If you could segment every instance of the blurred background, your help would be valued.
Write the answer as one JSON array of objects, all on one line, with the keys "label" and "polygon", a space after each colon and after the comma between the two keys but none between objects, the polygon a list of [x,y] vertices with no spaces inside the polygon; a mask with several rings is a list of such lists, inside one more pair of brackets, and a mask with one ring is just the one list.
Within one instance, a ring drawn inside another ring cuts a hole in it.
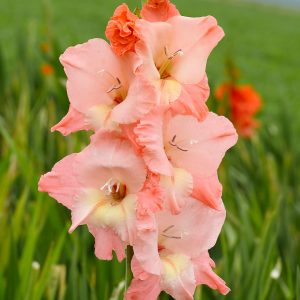
[{"label": "blurred background", "polygon": [[[67,154],[82,149],[88,142],[88,133],[78,133],[64,138],[58,133],[50,133],[50,127],[59,121],[69,108],[65,88],[65,76],[58,60],[59,55],[69,46],[84,42],[91,38],[104,36],[105,27],[116,6],[123,1],[86,0],[82,1],[56,0],[49,1],[33,0],[0,0],[0,242],[0,299],[10,300],[19,299],[68,299],[72,300],[95,299],[112,300],[123,299],[123,291],[125,284],[125,263],[98,261],[93,254],[93,240],[84,227],[68,236],[69,212],[46,195],[37,192],[37,183],[40,175],[51,169],[54,163]],[[300,299],[300,142],[300,0],[264,0],[254,2],[233,0],[174,0],[182,15],[193,16],[214,15],[227,34],[210,56],[207,69],[211,90],[211,96],[208,103],[213,110],[222,111],[232,117],[231,113],[220,108],[220,103],[230,102],[232,88],[246,84],[252,88],[261,102],[258,111],[253,132],[245,137],[241,135],[238,143],[226,156],[219,173],[223,187],[223,198],[227,211],[227,218],[218,242],[211,254],[217,265],[216,271],[227,283],[232,291],[225,298],[234,300]],[[225,299],[220,295],[204,286],[197,289],[194,299]],[[127,4],[133,9],[141,3],[131,0]],[[215,93],[222,85],[227,87],[227,92]],[[161,299],[169,299],[167,295],[161,295]]]}]

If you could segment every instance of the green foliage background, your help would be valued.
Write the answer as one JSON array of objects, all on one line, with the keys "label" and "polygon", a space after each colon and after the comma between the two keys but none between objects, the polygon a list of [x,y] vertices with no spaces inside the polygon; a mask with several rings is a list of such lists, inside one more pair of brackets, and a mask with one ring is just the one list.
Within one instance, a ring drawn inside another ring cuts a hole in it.
[{"label": "green foliage background", "polygon": [[[0,4],[0,240],[0,299],[50,299],[122,299],[122,288],[126,278],[125,263],[98,261],[93,254],[93,240],[84,227],[68,236],[69,212],[46,195],[37,192],[37,183],[40,175],[51,168],[55,162],[67,154],[82,149],[88,142],[88,135],[84,132],[64,138],[58,133],[50,134],[49,129],[67,112],[68,102],[64,86],[64,74],[57,57],[67,47],[94,37],[104,37],[104,28],[114,9],[121,1],[86,0],[82,1],[55,0],[51,1],[27,0],[3,0]],[[261,94],[265,103],[260,115],[261,129],[252,140],[241,140],[228,154],[220,170],[220,174],[224,189],[223,197],[227,210],[227,219],[218,243],[211,253],[217,264],[216,272],[226,280],[232,291],[226,298],[235,300],[294,299],[300,300],[300,167],[299,119],[300,107],[300,11],[248,3],[243,1],[215,0],[176,0],[176,4],[183,14],[189,16],[214,15],[225,30],[226,36],[210,57],[208,65],[208,75],[212,89],[226,79],[224,64],[227,58],[233,59],[242,72],[242,82],[250,82]],[[202,286],[196,292],[195,299],[221,299],[225,297]],[[55,69],[54,75],[44,77],[40,70],[42,63],[50,63]],[[49,52],[45,53],[40,49],[43,42],[50,46]],[[132,9],[139,4],[135,1],[128,1]],[[161,299],[168,299],[167,295],[162,295]],[[214,99],[208,101],[213,106]]]}]

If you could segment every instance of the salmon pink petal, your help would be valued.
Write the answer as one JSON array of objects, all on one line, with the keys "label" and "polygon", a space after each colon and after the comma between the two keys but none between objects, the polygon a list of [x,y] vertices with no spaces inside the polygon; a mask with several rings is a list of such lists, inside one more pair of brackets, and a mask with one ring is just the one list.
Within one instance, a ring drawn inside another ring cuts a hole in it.
[{"label": "salmon pink petal", "polygon": [[123,124],[133,123],[137,121],[150,111],[153,107],[159,103],[159,93],[156,87],[149,82],[141,76],[137,76],[135,80],[131,83],[126,99],[115,107],[112,111],[112,119],[117,122]]},{"label": "salmon pink petal", "polygon": [[157,300],[158,297],[161,291],[160,282],[160,278],[159,276],[146,273],[144,271],[135,257],[134,255],[131,262],[131,267],[134,277],[129,288],[126,293],[125,298],[127,300],[144,300],[147,294],[147,300]]},{"label": "salmon pink petal", "polygon": [[193,188],[192,197],[215,209],[217,209],[220,207],[222,200],[221,201],[222,191],[222,186],[219,181],[218,178],[217,174],[214,175],[207,178],[194,176],[193,179]]},{"label": "salmon pink petal", "polygon": [[66,116],[64,116],[62,120],[51,128],[51,132],[55,131],[59,131],[61,134],[65,136],[70,134],[70,133],[82,130],[89,130],[93,129],[85,122],[85,116],[70,105],[69,110]]},{"label": "salmon pink petal", "polygon": [[157,213],[157,218],[159,234],[160,236],[159,243],[162,248],[168,249],[174,252],[184,254],[190,257],[195,257],[199,255],[204,251],[206,251],[214,246],[225,219],[225,215],[226,215],[224,206],[218,210],[213,209],[202,203],[192,198],[188,199],[186,204],[178,215],[174,215],[167,210]]},{"label": "salmon pink petal", "polygon": [[142,147],[137,143],[136,139],[136,135],[134,132],[137,123],[134,123],[130,124],[119,124],[119,127],[124,138],[129,140],[138,155],[141,155],[142,149]]},{"label": "salmon pink petal", "polygon": [[69,230],[70,233],[74,231],[79,225],[84,224],[87,218],[96,208],[100,200],[105,198],[105,197],[104,193],[100,190],[94,189],[84,189],[78,193],[74,199],[74,202],[72,208],[72,225],[70,229]]},{"label": "salmon pink petal", "polygon": [[175,5],[169,2],[171,1],[168,0],[148,0],[143,6],[141,12],[141,14],[142,18],[148,21],[155,22],[162,21],[166,21],[170,18],[177,15],[181,15],[180,14]]},{"label": "salmon pink petal", "polygon": [[118,236],[110,229],[109,228],[97,227],[90,225],[88,226],[89,230],[95,238],[95,255],[100,259],[107,260],[111,260],[112,258],[112,251],[114,250],[117,256],[119,262],[120,261],[121,262],[125,257],[124,244]]},{"label": "salmon pink petal", "polygon": [[182,91],[182,87],[180,83],[175,80],[171,79],[163,79],[165,80],[160,80],[160,103],[163,105],[168,105],[174,103],[180,96]]},{"label": "salmon pink petal", "polygon": [[161,281],[161,285],[162,289],[172,296],[174,299],[178,299],[193,300],[193,296],[196,285],[194,274],[193,266],[190,259],[186,256],[181,254],[173,254],[169,255],[161,255],[162,262],[163,268]]},{"label": "salmon pink petal", "polygon": [[111,119],[111,115],[112,107],[111,105],[99,104],[101,105],[93,106],[87,110],[85,117],[85,122],[88,126],[92,128],[96,131],[100,129],[103,129],[118,130],[118,124]]},{"label": "salmon pink petal", "polygon": [[85,221],[87,224],[91,224],[98,227],[104,226],[106,227],[113,228],[115,232],[122,240],[132,244],[136,236],[136,218],[135,214],[136,204],[136,195],[130,194],[125,196],[125,198],[118,202],[105,201],[101,201],[99,197],[99,201]]},{"label": "salmon pink petal", "polygon": [[[137,260],[146,272],[152,274],[159,275],[161,271],[160,259],[159,257],[157,245],[157,230],[150,228],[151,229],[146,228],[142,228],[143,226],[142,222],[140,219],[137,224],[138,224],[138,228],[137,237],[133,245],[135,256]],[[149,226],[149,224],[146,225]]]},{"label": "salmon pink petal", "polygon": [[164,150],[164,146],[162,133],[163,127],[163,112],[157,109],[147,115],[140,121],[135,129],[135,133],[137,137],[137,143],[143,147],[143,157],[148,167],[152,172],[161,174],[170,175],[172,174],[172,167],[168,159]]},{"label": "salmon pink petal", "polygon": [[[60,161],[56,163],[51,172],[49,172],[42,176],[41,177],[38,184],[38,188],[40,192],[47,192],[50,196],[54,198],[60,203],[70,209],[74,206],[74,200],[75,196],[79,193],[82,187],[77,180],[73,175],[74,169],[74,162],[76,158],[77,154],[71,154]],[[71,176],[63,176],[63,174],[68,174]]]},{"label": "salmon pink petal", "polygon": [[160,261],[157,248],[157,229],[155,215],[156,212],[162,210],[163,200],[163,192],[159,184],[159,176],[152,173],[148,172],[147,179],[141,192],[138,193],[137,213],[137,219],[136,223],[137,231],[137,236],[133,245],[135,256],[139,263],[143,266],[144,270],[150,273],[160,275]]},{"label": "salmon pink petal", "polygon": [[224,117],[220,117],[213,113],[209,113],[207,117],[204,121],[200,122],[195,118],[191,116],[185,116],[179,115],[170,120],[165,136],[166,152],[171,162],[177,167],[185,169],[195,176],[204,177],[208,177],[214,175],[216,172],[226,151],[236,143],[237,139],[236,131],[230,121]]},{"label": "salmon pink petal", "polygon": [[148,78],[152,80],[160,80],[160,75],[156,65],[160,65],[164,62],[159,60],[161,57],[165,59],[165,46],[169,43],[171,36],[172,30],[171,25],[165,22],[158,22],[152,23],[145,20],[140,19],[136,21],[136,27],[138,32],[141,39],[136,45],[135,49],[137,54],[142,61],[142,65],[137,69],[137,73],[141,73]]},{"label": "salmon pink petal", "polygon": [[100,131],[92,136],[90,145],[85,148],[78,159],[78,165],[76,169],[77,176],[82,184],[88,182],[91,187],[99,188],[107,182],[110,178],[114,178],[125,184],[129,194],[133,194],[139,191],[143,186],[146,176],[146,168],[142,159],[136,155],[133,147],[130,142],[120,137],[118,133],[107,131]]},{"label": "salmon pink petal", "polygon": [[164,188],[168,205],[172,213],[176,214],[180,213],[181,209],[186,203],[187,200],[192,193],[193,187],[193,178],[190,173],[189,173],[183,169],[173,168],[173,177],[165,176],[161,176],[161,186]]},{"label": "salmon pink petal", "polygon": [[101,104],[111,104],[112,100],[110,96],[107,92],[112,86],[116,84],[116,80],[119,79],[122,85],[126,86],[133,70],[130,70],[129,65],[129,60],[132,60],[132,56],[128,55],[121,61],[119,57],[116,56],[109,45],[103,39],[93,39],[85,43],[67,49],[63,55],[61,55],[60,60],[63,65],[68,78],[67,85],[67,92],[72,106],[80,112],[85,113],[90,107]]},{"label": "salmon pink petal", "polygon": [[174,59],[173,65],[169,72],[171,76],[180,82],[186,84],[195,84],[201,81],[205,75],[205,70],[208,56],[224,35],[223,30],[218,26],[215,18],[211,16],[197,18],[193,18],[180,16],[176,16],[167,21],[172,27],[172,36],[174,37],[170,46],[170,54],[180,49],[183,53],[183,55]]},{"label": "salmon pink petal", "polygon": [[200,121],[204,120],[208,113],[208,108],[205,102],[208,99],[210,90],[208,85],[208,81],[206,75],[203,80],[197,84],[193,85],[182,85],[181,90],[181,94],[179,98],[176,102],[171,103],[170,109],[173,115],[181,114],[186,115],[191,115],[195,117]]},{"label": "salmon pink petal", "polygon": [[230,290],[226,285],[226,283],[212,271],[212,269],[215,265],[213,261],[210,258],[208,252],[204,252],[204,253],[196,258],[193,259],[194,269],[197,284],[204,284],[209,286],[210,288],[218,290],[221,294],[226,295]]},{"label": "salmon pink petal", "polygon": [[146,181],[142,190],[138,193],[137,214],[137,218],[142,219],[157,212],[161,210],[163,205],[164,190],[160,185],[160,176],[154,173],[148,172]]}]

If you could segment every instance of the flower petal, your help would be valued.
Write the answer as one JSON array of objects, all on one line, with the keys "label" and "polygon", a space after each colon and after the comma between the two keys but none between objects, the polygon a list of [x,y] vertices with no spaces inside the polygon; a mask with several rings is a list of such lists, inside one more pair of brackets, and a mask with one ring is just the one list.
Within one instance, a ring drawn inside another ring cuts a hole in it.
[{"label": "flower petal", "polygon": [[72,211],[72,224],[69,230],[69,233],[73,232],[78,226],[84,224],[89,215],[94,211],[101,201],[105,196],[101,190],[93,189],[82,189],[76,196],[74,200],[73,206],[71,207]]},{"label": "flower petal", "polygon": [[219,181],[218,178],[217,174],[214,175],[207,178],[194,176],[193,179],[193,188],[192,197],[215,209],[219,208],[222,202],[221,198],[222,194],[222,186]]},{"label": "flower petal", "polygon": [[157,300],[158,297],[161,291],[160,282],[160,277],[156,275],[148,274],[144,272],[134,255],[131,264],[132,272],[133,270],[134,277],[129,288],[126,293],[125,300],[144,300],[147,294],[147,300]]},{"label": "flower petal", "polygon": [[195,176],[204,177],[208,177],[216,174],[217,169],[226,151],[236,143],[237,139],[237,134],[231,122],[224,117],[220,117],[213,113],[209,113],[207,117],[204,121],[198,122],[196,118],[189,116],[185,116],[179,115],[170,120],[165,137],[166,152],[173,165],[185,169]]},{"label": "flower petal", "polygon": [[177,100],[181,94],[182,89],[181,85],[178,81],[171,79],[164,79],[159,81],[161,86],[160,89],[160,103],[163,105],[167,105],[171,104]]},{"label": "flower petal", "polygon": [[160,75],[157,69],[156,64],[160,64],[159,58],[161,57],[165,58],[165,46],[168,44],[171,37],[171,31],[172,29],[169,23],[163,22],[158,22],[152,23],[142,19],[136,20],[136,27],[139,34],[141,40],[135,45],[135,49],[137,54],[141,59],[143,63],[138,69],[138,73],[142,74],[147,78],[154,80],[160,80]]},{"label": "flower petal", "polygon": [[116,130],[118,129],[118,125],[111,119],[111,116],[112,106],[103,104],[101,105],[93,106],[88,109],[86,113],[85,122],[96,131],[100,129],[104,129]]},{"label": "flower petal", "polygon": [[63,65],[68,78],[67,85],[67,92],[72,106],[80,112],[85,113],[90,107],[101,104],[112,105],[112,99],[107,91],[115,84],[118,78],[123,86],[127,87],[131,79],[138,60],[137,57],[130,54],[126,55],[121,59],[114,53],[109,45],[103,39],[93,39],[85,43],[67,49],[63,55],[61,55],[60,60]]},{"label": "flower petal", "polygon": [[208,113],[208,108],[205,102],[208,99],[210,90],[208,85],[207,76],[205,76],[203,80],[201,80],[198,84],[190,85],[181,85],[181,94],[179,98],[176,102],[171,103],[170,109],[174,117],[176,114],[191,115],[195,117],[200,121],[204,120]]},{"label": "flower petal", "polygon": [[149,82],[141,76],[137,76],[135,80],[131,84],[129,88],[128,94],[124,101],[117,105],[112,111],[112,119],[117,122],[122,124],[126,124],[136,122],[151,110],[159,101],[159,93],[156,87]]},{"label": "flower petal", "polygon": [[144,225],[142,220],[139,220],[137,224],[138,224],[138,228],[137,237],[133,245],[135,256],[138,261],[142,267],[145,271],[151,274],[159,275],[161,271],[160,264],[160,260],[158,252],[157,239],[157,229],[147,228],[142,228]]},{"label": "flower petal", "polygon": [[205,284],[209,286],[209,287],[213,289],[217,289],[221,294],[226,295],[230,290],[226,285],[226,283],[212,271],[212,267],[216,266],[209,256],[208,252],[205,252],[199,256],[198,257],[193,259],[194,269],[197,284]]},{"label": "flower petal", "polygon": [[201,81],[205,74],[205,70],[208,57],[211,52],[224,35],[223,30],[218,26],[215,18],[211,16],[197,18],[193,18],[180,16],[176,16],[168,20],[168,22],[172,27],[172,34],[173,38],[170,47],[170,52],[172,53],[182,49],[183,55],[174,59],[173,65],[169,72],[171,76],[180,82],[186,84],[195,84]]},{"label": "flower petal", "polygon": [[142,219],[151,215],[162,209],[163,203],[164,190],[160,185],[160,176],[149,171],[143,189],[138,193],[137,214],[137,218]]},{"label": "flower petal", "polygon": [[148,0],[143,6],[141,12],[141,14],[142,18],[148,21],[155,22],[162,21],[162,22],[166,21],[170,18],[177,15],[181,15],[180,14],[175,5],[171,3],[170,2],[169,0],[165,0],[159,1]]},{"label": "flower petal", "polygon": [[189,173],[183,169],[173,168],[173,177],[165,176],[161,176],[161,186],[165,189],[167,201],[170,209],[173,214],[178,214],[181,210],[181,208],[185,205],[187,200],[192,193],[193,187],[193,178],[190,173]]},{"label": "flower petal", "polygon": [[[49,172],[42,176],[41,177],[38,184],[38,188],[40,192],[46,192],[52,197],[65,206],[70,209],[74,206],[74,200],[75,196],[79,193],[82,187],[75,176],[73,176],[74,172],[74,165],[77,154],[71,154],[55,164],[51,172]],[[63,175],[68,174],[68,177]]]},{"label": "flower petal", "polygon": [[218,236],[220,232],[225,219],[226,211],[225,213],[224,205],[217,210],[213,209],[202,203],[192,198],[189,198],[179,214],[173,215],[170,211],[166,210],[157,213],[157,220],[159,232],[159,243],[161,247],[177,253],[181,253],[191,257],[195,257],[206,251],[215,245]]},{"label": "flower petal", "polygon": [[109,228],[97,227],[90,225],[88,226],[89,230],[95,238],[95,255],[100,259],[107,260],[111,260],[112,258],[112,251],[114,250],[116,253],[117,257],[120,262],[125,258],[125,253],[124,249],[125,245],[117,235],[110,229]]},{"label": "flower petal", "polygon": [[146,168],[142,159],[136,155],[135,151],[130,142],[120,137],[119,133],[106,131],[99,131],[91,137],[91,144],[82,151],[80,156],[78,159],[78,165],[76,171],[78,177],[83,184],[88,182],[91,187],[101,188],[110,178],[114,178],[125,184],[129,194],[133,194],[139,191],[143,186],[146,176]]},{"label": "flower petal", "polygon": [[84,114],[78,111],[70,105],[68,113],[64,116],[62,120],[51,128],[51,132],[55,131],[59,131],[62,135],[66,136],[73,132],[79,131],[82,130],[90,130],[93,128],[87,124],[86,123]]},{"label": "flower petal", "polygon": [[162,289],[172,296],[175,299],[194,300],[193,296],[196,285],[193,266],[190,259],[186,256],[181,254],[172,254],[170,255],[162,256],[162,261],[163,269],[162,274],[161,285]]},{"label": "flower petal", "polygon": [[100,203],[89,216],[86,220],[86,223],[95,225],[95,226],[99,227],[103,226],[113,228],[114,230],[122,240],[132,244],[136,237],[136,214],[135,216],[136,208],[136,195],[130,194],[117,204],[112,205],[111,201],[107,201],[104,203]]},{"label": "flower petal", "polygon": [[144,117],[138,124],[134,131],[137,136],[137,143],[143,147],[143,157],[148,167],[152,172],[161,174],[170,175],[172,174],[172,167],[168,159],[164,150],[163,137],[162,130],[163,132],[163,114],[158,108]]}]

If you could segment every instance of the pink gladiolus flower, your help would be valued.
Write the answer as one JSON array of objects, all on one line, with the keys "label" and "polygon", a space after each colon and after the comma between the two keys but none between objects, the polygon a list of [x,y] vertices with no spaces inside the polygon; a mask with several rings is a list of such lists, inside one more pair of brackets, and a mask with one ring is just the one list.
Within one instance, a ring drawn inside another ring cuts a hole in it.
[{"label": "pink gladiolus flower", "polygon": [[210,113],[206,104],[210,91],[206,74],[206,63],[210,53],[225,34],[212,16],[197,18],[183,17],[169,0],[149,0],[143,6],[140,18],[134,15],[124,3],[116,9],[106,28],[106,33],[111,45],[101,39],[93,39],[83,44],[68,48],[60,58],[67,77],[66,87],[70,103],[68,114],[51,130],[58,130],[64,135],[81,130],[91,130],[95,132],[89,145],[79,153],[72,154],[59,161],[50,172],[42,176],[39,182],[39,190],[47,193],[71,211],[72,224],[69,231],[73,231],[80,225],[86,225],[95,239],[95,253],[98,258],[107,260],[111,259],[114,250],[120,262],[125,256],[125,247],[132,246],[134,254],[131,264],[134,277],[125,299],[145,300],[155,300],[163,290],[176,299],[192,299],[197,285],[204,284],[225,294],[230,291],[225,282],[213,272],[214,264],[208,252],[215,244],[225,219],[225,210],[222,200],[222,187],[217,174],[218,168],[227,150],[237,142],[237,133],[229,119]]},{"label": "pink gladiolus flower", "polygon": [[200,122],[195,118],[191,116],[176,115],[176,117],[166,118],[156,111],[143,118],[135,129],[137,143],[142,147],[142,154],[149,169],[153,172],[163,174],[161,181],[167,192],[167,196],[170,208],[174,213],[178,213],[185,202],[185,199],[191,195],[216,209],[220,203],[222,188],[217,177],[217,170],[226,151],[236,143],[237,139],[236,131],[230,121],[213,113],[209,113],[206,119]]},{"label": "pink gladiolus flower", "polygon": [[106,36],[111,43],[112,48],[117,55],[122,55],[130,51],[134,51],[135,44],[139,39],[135,29],[135,21],[139,18],[131,12],[126,4],[121,4],[123,5],[118,6],[113,15],[108,23],[107,27],[105,32]]},{"label": "pink gladiolus flower", "polygon": [[151,109],[153,100],[157,98],[154,87],[140,76],[134,76],[134,71],[139,63],[137,56],[132,53],[128,53],[121,58],[116,55],[105,41],[100,39],[93,39],[84,44],[68,48],[60,58],[68,78],[67,85],[67,90],[70,102],[70,108],[68,114],[56,125],[52,129],[52,131],[57,130],[65,135],[78,130],[97,130],[101,128],[116,129],[118,125],[114,121],[116,115],[119,122],[123,121],[128,123],[136,121]]},{"label": "pink gladiolus flower", "polygon": [[91,143],[82,152],[68,156],[56,164],[52,171],[41,177],[39,184],[39,190],[47,193],[72,211],[72,220],[71,233],[78,225],[87,224],[96,239],[95,251],[98,257],[104,259],[111,259],[111,251],[115,250],[120,261],[124,256],[123,247],[127,244],[132,244],[136,230],[135,222],[136,218],[135,210],[137,199],[136,195],[143,187],[146,177],[146,168],[141,158],[137,156],[129,142],[123,139],[116,133],[102,131],[92,136]]},{"label": "pink gladiolus flower", "polygon": [[142,18],[148,21],[154,22],[161,21],[166,21],[172,17],[180,14],[175,5],[169,2],[171,1],[168,0],[148,0],[143,6],[141,12],[141,14]]},{"label": "pink gladiolus flower", "polygon": [[[146,292],[148,300],[156,299],[161,291],[164,290],[176,299],[193,299],[193,295],[195,288],[198,284],[206,284],[214,289],[218,289],[222,294],[226,294],[229,290],[224,281],[215,274],[212,270],[214,263],[209,257],[207,250],[211,248],[215,243],[225,219],[225,210],[223,206],[218,211],[214,210],[203,204],[189,199],[187,204],[179,215],[172,215],[167,209],[155,215],[158,227],[157,231],[152,231],[152,238],[149,240],[149,232],[140,233],[139,238],[154,244],[147,247],[148,257],[139,249],[140,245],[138,241],[134,247],[135,255],[132,261],[132,270],[134,275],[134,279],[126,295],[126,299],[143,299]],[[147,258],[152,262],[148,263]],[[152,268],[155,264],[156,269]]]},{"label": "pink gladiolus flower", "polygon": [[[206,98],[201,98],[201,94],[196,93],[191,89],[191,85],[204,85],[204,89],[208,90],[205,75],[206,62],[210,53],[224,35],[223,30],[218,26],[216,21],[213,17],[191,18],[179,16],[174,16],[166,22],[150,22],[140,19],[136,21],[136,28],[140,37],[140,41],[136,43],[135,49],[137,54],[141,60],[141,64],[136,71],[136,74],[141,75],[154,85],[159,98],[159,104],[156,97],[153,101],[153,105],[169,106],[177,100],[186,101],[187,106],[193,105],[193,103],[201,102],[205,102]],[[193,100],[185,99],[187,94]],[[205,92],[204,97],[209,96]],[[124,102],[129,101],[127,98]]]}]

